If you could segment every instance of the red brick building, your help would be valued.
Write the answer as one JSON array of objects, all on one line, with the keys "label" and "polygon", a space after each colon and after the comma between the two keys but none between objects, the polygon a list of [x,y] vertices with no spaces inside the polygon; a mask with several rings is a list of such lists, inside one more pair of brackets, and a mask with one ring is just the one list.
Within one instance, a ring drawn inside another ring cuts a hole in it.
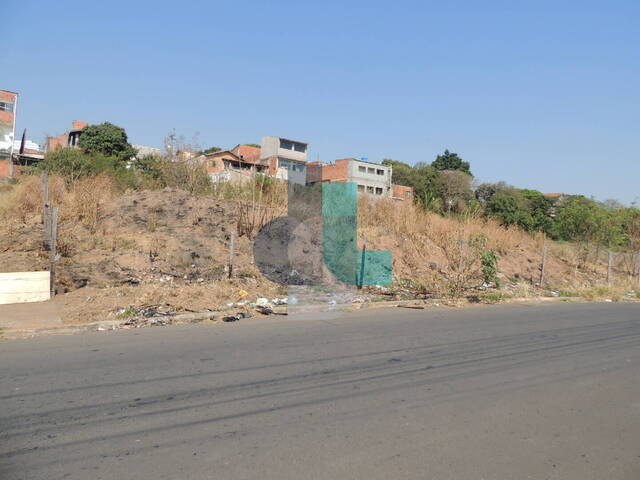
[{"label": "red brick building", "polygon": [[336,160],[335,164],[324,164],[320,162],[311,162],[307,164],[307,184],[312,184],[324,182],[347,182],[349,177],[349,159]]},{"label": "red brick building", "polygon": [[393,185],[392,198],[399,200],[413,200],[413,188],[408,186],[397,185]]},{"label": "red brick building", "polygon": [[76,147],[83,128],[87,126],[89,123],[73,120],[70,130],[56,137],[47,137],[45,148],[45,152],[54,151],[61,148],[70,147]]},{"label": "red brick building", "polygon": [[15,116],[18,97],[18,93],[4,90],[0,90],[0,178],[5,178],[12,175],[12,166],[10,159],[13,144],[15,151]]}]

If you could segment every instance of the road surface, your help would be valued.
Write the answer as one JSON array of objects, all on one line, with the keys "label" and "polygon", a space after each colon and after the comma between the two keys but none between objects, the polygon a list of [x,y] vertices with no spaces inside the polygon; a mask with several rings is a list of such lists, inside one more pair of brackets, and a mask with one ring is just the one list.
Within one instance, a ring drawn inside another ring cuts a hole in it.
[{"label": "road surface", "polygon": [[245,320],[237,323],[142,329],[0,342],[0,479],[388,479],[608,479],[640,480],[640,304],[558,304],[541,306],[498,306],[461,309],[436,308],[424,310],[391,309],[359,312],[343,318]]}]

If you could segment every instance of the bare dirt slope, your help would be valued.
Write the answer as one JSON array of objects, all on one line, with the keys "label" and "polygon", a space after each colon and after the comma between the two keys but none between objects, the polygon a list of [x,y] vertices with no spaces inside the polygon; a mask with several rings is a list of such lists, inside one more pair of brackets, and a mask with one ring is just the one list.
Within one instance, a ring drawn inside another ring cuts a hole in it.
[{"label": "bare dirt slope", "polygon": [[[239,231],[239,203],[170,189],[127,193],[123,195],[105,195],[95,182],[82,196],[76,190],[66,192],[60,201],[62,211],[58,245],[61,258],[57,267],[57,304],[65,321],[80,322],[113,318],[127,310],[151,307],[171,312],[218,310],[233,302],[287,295],[283,287],[263,277],[253,262],[253,242],[245,235],[237,237],[234,258],[234,279],[227,279],[230,233]],[[413,206],[390,202],[364,202],[360,199],[359,242],[366,240],[368,249],[391,250],[393,254],[394,287],[374,292],[397,298],[399,294],[446,295],[461,278],[467,293],[482,283],[477,253],[469,245],[479,237],[485,238],[486,247],[499,254],[499,279],[513,290],[535,284],[539,277],[542,239],[516,230],[507,230],[494,223],[476,220],[463,223],[418,211]],[[43,248],[38,186],[36,182],[18,213],[0,225],[0,271],[48,270],[48,255]],[[571,248],[551,244],[546,270],[547,286],[557,288],[603,274],[599,272],[577,272]],[[28,192],[29,185],[26,181],[22,190]]]},{"label": "bare dirt slope", "polygon": [[[234,278],[228,281],[227,274],[230,235],[237,227],[236,203],[207,197],[197,197],[176,189],[130,193],[116,198],[100,206],[99,219],[94,229],[69,219],[60,223],[59,251],[62,255],[57,268],[57,299],[67,319],[82,321],[104,318],[130,306],[164,305],[175,311],[198,311],[223,308],[226,303],[257,296],[272,297],[282,293],[277,285],[263,278],[252,262],[251,242],[245,236],[236,238]],[[39,215],[33,215],[22,224],[14,225],[0,236],[0,271],[48,270],[48,256],[42,247],[42,227]]]}]

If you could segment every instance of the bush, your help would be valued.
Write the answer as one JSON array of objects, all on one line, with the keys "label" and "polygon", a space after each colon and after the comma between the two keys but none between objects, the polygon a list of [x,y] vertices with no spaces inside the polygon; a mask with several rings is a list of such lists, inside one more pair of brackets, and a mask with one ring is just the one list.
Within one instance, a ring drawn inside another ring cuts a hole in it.
[{"label": "bush", "polygon": [[481,261],[481,269],[484,283],[488,285],[493,283],[496,287],[500,288],[500,282],[497,277],[498,271],[498,256],[494,251],[490,250],[481,250],[479,253]]},{"label": "bush", "polygon": [[503,226],[507,227],[512,226],[517,226],[526,231],[532,231],[534,223],[533,219],[522,198],[516,191],[503,191],[496,194],[487,202],[485,212],[488,215],[498,218]]},{"label": "bush", "polygon": [[206,171],[201,164],[194,160],[178,159],[173,160],[157,155],[149,155],[133,161],[132,166],[134,170],[138,175],[138,187],[145,188],[163,188],[167,187],[176,188],[188,191],[193,194],[209,192],[212,186],[211,181]]},{"label": "bush", "polygon": [[115,158],[99,154],[88,154],[79,149],[73,148],[63,148],[47,154],[42,162],[39,163],[35,169],[34,173],[45,172],[52,174],[57,174],[63,177],[68,181],[73,182],[81,178],[89,176],[95,176],[102,173],[115,174],[116,171],[124,169]]}]

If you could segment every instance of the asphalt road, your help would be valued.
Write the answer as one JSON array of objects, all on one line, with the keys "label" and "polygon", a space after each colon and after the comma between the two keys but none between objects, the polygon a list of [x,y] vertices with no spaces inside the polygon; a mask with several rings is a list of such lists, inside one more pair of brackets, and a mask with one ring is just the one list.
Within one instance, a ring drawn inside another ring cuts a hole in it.
[{"label": "asphalt road", "polygon": [[640,480],[640,304],[557,304],[536,307],[504,306],[451,309],[363,311],[345,318],[250,320],[239,323],[144,329],[0,342],[0,479],[423,479],[608,479]]}]

